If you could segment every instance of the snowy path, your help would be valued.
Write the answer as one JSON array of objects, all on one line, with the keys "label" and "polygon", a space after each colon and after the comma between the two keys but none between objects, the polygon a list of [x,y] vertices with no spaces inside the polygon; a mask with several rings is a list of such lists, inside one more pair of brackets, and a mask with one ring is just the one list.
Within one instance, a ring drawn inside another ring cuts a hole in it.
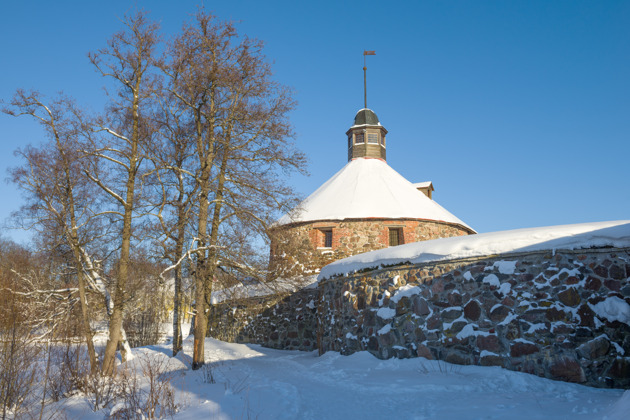
[{"label": "snowy path", "polygon": [[[622,390],[603,390],[549,380],[492,367],[459,366],[418,359],[380,361],[364,351],[347,357],[332,352],[319,357],[314,353],[272,350],[257,346],[232,344],[209,339],[206,343],[207,360],[211,361],[217,384],[208,384],[203,382],[201,373],[188,371],[181,381],[175,384],[184,396],[185,406],[175,419],[211,418],[218,419],[236,418],[283,419],[456,419],[594,419],[610,418],[611,408],[624,395]],[[186,354],[190,354],[190,342],[186,342]]]}]

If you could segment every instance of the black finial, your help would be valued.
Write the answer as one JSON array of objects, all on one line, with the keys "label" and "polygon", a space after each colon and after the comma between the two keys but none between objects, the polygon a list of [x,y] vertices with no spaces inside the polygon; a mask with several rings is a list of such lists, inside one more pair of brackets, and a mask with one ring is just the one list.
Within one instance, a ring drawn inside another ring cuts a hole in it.
[{"label": "black finial", "polygon": [[375,55],[375,51],[370,51],[364,50],[363,54],[364,56],[364,65],[363,69],[364,73],[364,108],[367,108],[367,89],[366,74],[367,70],[366,63],[366,56],[369,55]]}]

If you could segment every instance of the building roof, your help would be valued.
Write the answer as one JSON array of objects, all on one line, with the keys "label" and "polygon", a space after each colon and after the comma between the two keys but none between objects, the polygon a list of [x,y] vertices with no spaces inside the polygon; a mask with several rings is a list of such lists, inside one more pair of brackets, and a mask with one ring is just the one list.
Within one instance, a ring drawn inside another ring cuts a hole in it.
[{"label": "building roof", "polygon": [[435,190],[433,186],[432,181],[424,181],[426,182],[422,182],[414,183],[413,185],[416,189],[421,188],[429,188],[434,191]]},{"label": "building roof", "polygon": [[308,197],[295,209],[278,220],[277,225],[313,221],[375,218],[380,219],[420,219],[457,224],[472,230],[469,226],[422,193],[411,183],[380,159],[358,158],[350,161],[337,173]]},{"label": "building roof", "polygon": [[354,122],[353,126],[368,125],[380,125],[379,120],[375,113],[370,109],[364,108],[359,110],[355,116]]}]

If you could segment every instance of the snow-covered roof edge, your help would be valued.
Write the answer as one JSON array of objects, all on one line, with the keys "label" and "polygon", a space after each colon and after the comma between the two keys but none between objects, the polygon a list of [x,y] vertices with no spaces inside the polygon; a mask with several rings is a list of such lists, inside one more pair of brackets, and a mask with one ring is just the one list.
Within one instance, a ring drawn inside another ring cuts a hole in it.
[{"label": "snow-covered roof edge", "polygon": [[364,127],[372,127],[381,126],[382,128],[382,124],[380,122],[376,124],[364,124],[354,125],[350,127],[350,129]]},{"label": "snow-covered roof edge", "polygon": [[630,247],[630,220],[564,225],[493,232],[473,235],[438,239],[407,244],[357,255],[331,263],[321,270],[318,281],[332,276],[350,274],[360,270],[373,269],[406,263],[414,264],[499,254],[564,249],[579,249],[610,246],[619,248]]},{"label": "snow-covered roof edge", "polygon": [[277,220],[273,227],[303,222],[307,222],[358,219],[381,219],[385,220],[398,219],[421,220],[434,221],[463,227],[471,232],[476,232],[470,226],[418,190],[414,185],[397,172],[381,159],[365,158],[358,158],[350,161],[295,208]]},{"label": "snow-covered roof edge", "polygon": [[427,187],[432,186],[432,181],[425,181],[423,182],[417,182],[412,184],[414,187],[419,188],[423,188]]}]

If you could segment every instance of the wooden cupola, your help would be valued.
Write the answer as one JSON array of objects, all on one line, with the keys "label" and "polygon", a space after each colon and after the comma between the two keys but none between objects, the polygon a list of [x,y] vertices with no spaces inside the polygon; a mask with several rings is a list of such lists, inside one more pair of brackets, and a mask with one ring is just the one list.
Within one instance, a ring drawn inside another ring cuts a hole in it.
[{"label": "wooden cupola", "polygon": [[386,137],[387,131],[380,123],[375,113],[371,109],[363,108],[356,113],[353,126],[346,132],[348,139],[348,161],[358,158],[377,158],[386,161]]}]

